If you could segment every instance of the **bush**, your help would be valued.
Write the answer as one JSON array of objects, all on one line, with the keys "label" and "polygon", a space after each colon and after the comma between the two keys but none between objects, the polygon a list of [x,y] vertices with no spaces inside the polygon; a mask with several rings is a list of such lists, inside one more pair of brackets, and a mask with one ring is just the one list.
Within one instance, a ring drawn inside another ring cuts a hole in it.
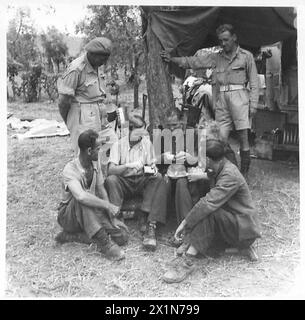
[{"label": "bush", "polygon": [[19,69],[21,66],[21,64],[17,62],[9,61],[8,60],[7,68],[7,72],[8,78],[12,85],[13,94],[13,98],[14,100],[16,96],[20,96],[22,87],[20,86],[18,86],[18,84],[15,79],[15,75],[16,77],[18,74]]},{"label": "bush", "polygon": [[39,101],[41,88],[40,87],[40,77],[42,73],[42,66],[40,65],[36,65],[31,67],[30,71],[26,72],[22,75],[22,85],[23,97],[25,102],[35,102]]},{"label": "bush", "polygon": [[48,96],[51,101],[55,101],[58,97],[57,82],[59,75],[60,74],[49,74],[43,73],[41,76],[41,85],[45,92]]}]

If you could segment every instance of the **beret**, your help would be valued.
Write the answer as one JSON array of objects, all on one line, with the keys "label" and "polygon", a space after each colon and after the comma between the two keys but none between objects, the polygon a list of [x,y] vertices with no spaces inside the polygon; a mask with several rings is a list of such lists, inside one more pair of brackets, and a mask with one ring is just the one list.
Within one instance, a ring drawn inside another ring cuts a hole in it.
[{"label": "beret", "polygon": [[88,43],[86,44],[85,49],[88,52],[95,53],[106,54],[110,55],[112,47],[112,42],[108,38],[102,37],[98,37],[93,39]]}]

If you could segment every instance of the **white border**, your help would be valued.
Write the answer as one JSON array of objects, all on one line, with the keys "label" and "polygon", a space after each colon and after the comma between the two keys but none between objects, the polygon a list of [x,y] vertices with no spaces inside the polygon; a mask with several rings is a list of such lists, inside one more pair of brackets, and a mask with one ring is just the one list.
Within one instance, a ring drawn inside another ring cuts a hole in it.
[{"label": "white border", "polygon": [[[6,118],[6,23],[6,10],[8,4],[12,5],[21,6],[31,3],[39,5],[57,3],[72,3],[72,1],[64,0],[55,1],[37,0],[26,1],[16,0],[13,0],[0,3],[0,50],[2,59],[0,63],[1,69],[0,77],[1,88],[0,95],[1,99],[0,112],[1,129],[0,176],[0,206],[1,210],[0,223],[0,297],[7,299],[4,294],[6,284],[5,273],[5,258],[6,230],[5,226],[6,220],[6,201],[7,159]],[[305,37],[305,7],[304,0],[285,1],[279,0],[269,0],[268,7],[284,6],[297,7],[298,48],[298,63],[299,77],[298,81],[299,87],[299,123],[302,124],[305,114],[303,107],[305,100],[305,91],[303,88],[305,81],[304,41]],[[304,224],[304,219],[301,214],[304,207],[304,199],[300,196],[300,207],[301,221],[300,225],[301,233],[301,253],[302,251],[301,263],[297,269],[297,278],[296,285],[292,291],[283,296],[276,296],[277,299],[305,299],[305,266],[304,245],[305,241]],[[163,1],[158,0],[152,1],[109,1],[95,1],[91,0],[82,1],[78,0],[73,2],[84,4],[111,5],[165,5],[185,5],[185,0]],[[224,1],[218,0],[201,2],[197,0],[191,5],[218,6],[266,6],[266,1],[258,1],[248,0],[245,5],[245,1]],[[304,143],[303,139],[305,134],[304,127],[300,125],[300,195],[304,194],[304,171],[302,167],[304,159]],[[121,297],[121,299],[133,300],[138,300],[142,297],[135,298]],[[175,298],[175,300],[191,300],[191,298]],[[154,298],[157,300],[171,299],[171,297],[161,298]],[[115,301],[120,299],[107,298],[102,299]],[[64,300],[69,298],[61,298],[57,300]],[[32,300],[30,297],[24,300]],[[220,299],[215,296],[213,299]],[[90,300],[93,298],[88,298],[85,300]],[[240,298],[239,300],[243,300],[246,298]],[[275,299],[273,297],[266,299]],[[82,298],[75,300],[84,300]]]}]

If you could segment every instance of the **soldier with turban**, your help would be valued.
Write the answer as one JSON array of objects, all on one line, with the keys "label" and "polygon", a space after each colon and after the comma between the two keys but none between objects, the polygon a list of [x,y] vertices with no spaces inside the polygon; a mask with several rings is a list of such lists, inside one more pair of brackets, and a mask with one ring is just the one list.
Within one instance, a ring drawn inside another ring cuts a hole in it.
[{"label": "soldier with turban", "polygon": [[79,149],[77,143],[79,135],[84,131],[88,129],[92,129],[96,131],[102,136],[109,136],[112,141],[115,133],[109,122],[115,119],[108,119],[107,113],[113,113],[114,106],[105,104],[106,95],[105,88],[104,77],[99,67],[106,64],[112,50],[112,41],[104,37],[97,37],[89,42],[85,47],[85,53],[71,62],[67,69],[58,81],[59,103],[59,111],[69,130],[72,142],[72,147],[77,155]]}]

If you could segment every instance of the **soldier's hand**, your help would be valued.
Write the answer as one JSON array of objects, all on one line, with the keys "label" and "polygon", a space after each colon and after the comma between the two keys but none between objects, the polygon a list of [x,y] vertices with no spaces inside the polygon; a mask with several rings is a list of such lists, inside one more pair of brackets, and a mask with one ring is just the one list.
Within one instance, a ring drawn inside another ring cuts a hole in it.
[{"label": "soldier's hand", "polygon": [[182,151],[181,151],[177,154],[176,155],[176,163],[183,163],[186,159],[186,152]]},{"label": "soldier's hand", "polygon": [[151,167],[154,171],[154,176],[157,176],[158,174],[158,169],[155,163],[154,163],[150,165],[152,166]]},{"label": "soldier's hand", "polygon": [[168,64],[171,60],[171,56],[170,53],[164,50],[162,51],[161,51],[160,55],[163,61],[167,62]]},{"label": "soldier's hand", "polygon": [[109,203],[108,208],[109,213],[113,216],[115,216],[119,213],[120,209],[119,207],[113,204]]},{"label": "soldier's hand", "polygon": [[197,172],[195,173],[188,173],[187,178],[189,182],[194,182],[199,180],[208,179],[207,176],[207,174],[203,172],[201,173]]},{"label": "soldier's hand", "polygon": [[169,152],[166,152],[162,155],[164,155],[164,160],[166,163],[170,163],[168,162],[172,163],[175,157],[174,155]]},{"label": "soldier's hand", "polygon": [[126,230],[124,231],[129,232],[129,230],[125,223],[119,219],[117,218],[113,218],[112,223],[115,228],[120,229],[120,228]]},{"label": "soldier's hand", "polygon": [[184,230],[186,222],[185,221],[184,219],[180,224],[176,230],[175,234],[174,236],[177,241],[181,241],[182,237],[182,234]]}]

